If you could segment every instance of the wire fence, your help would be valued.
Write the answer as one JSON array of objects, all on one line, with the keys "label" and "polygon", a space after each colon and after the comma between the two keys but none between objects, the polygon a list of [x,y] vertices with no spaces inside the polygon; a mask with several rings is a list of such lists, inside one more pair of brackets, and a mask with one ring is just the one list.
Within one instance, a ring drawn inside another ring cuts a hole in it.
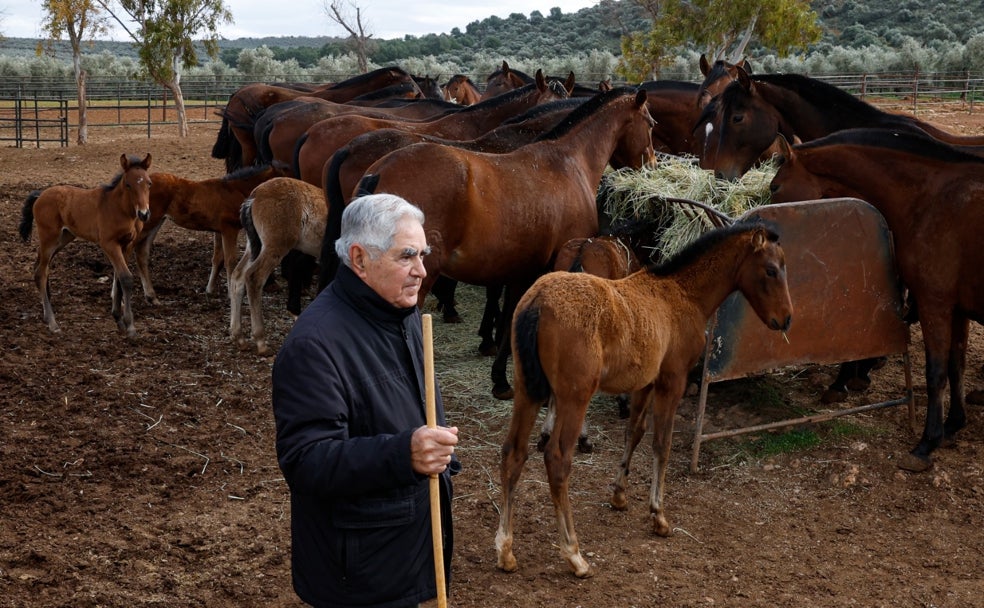
[{"label": "wire fence", "polygon": [[[55,144],[66,147],[78,131],[78,96],[73,79],[32,77],[21,79],[8,79],[0,83],[0,142],[17,147]],[[822,75],[815,76],[885,110],[917,114],[942,109],[975,113],[984,101],[984,75],[967,73],[917,73],[889,73]],[[121,126],[142,128],[149,138],[177,125],[177,112],[172,94],[162,86],[135,80],[90,79],[87,84],[87,122],[90,130]],[[221,78],[188,78],[181,81],[188,123],[219,123],[220,113],[231,95],[240,87],[253,81],[245,78],[225,77]],[[282,76],[270,76],[265,82],[284,83],[289,80]],[[333,81],[344,80],[352,75],[340,73]],[[475,83],[484,83],[484,77],[476,75],[472,78]]]}]

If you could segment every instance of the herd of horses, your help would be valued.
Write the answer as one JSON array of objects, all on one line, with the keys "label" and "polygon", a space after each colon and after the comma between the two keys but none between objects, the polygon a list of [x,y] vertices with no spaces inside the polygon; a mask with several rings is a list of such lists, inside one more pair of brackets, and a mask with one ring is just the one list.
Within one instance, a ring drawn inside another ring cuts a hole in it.
[{"label": "herd of horses", "polygon": [[[27,242],[36,222],[40,241],[34,277],[48,329],[58,331],[48,293],[50,259],[76,236],[99,244],[113,265],[112,312],[122,332],[134,337],[132,298],[134,279],[125,260],[133,250],[147,302],[157,303],[147,265],[154,237],[167,217],[181,227],[215,233],[212,267],[206,291],[215,293],[221,267],[229,273],[230,335],[241,348],[251,347],[240,324],[244,293],[250,310],[252,339],[260,353],[270,352],[263,327],[260,293],[278,264],[288,276],[296,308],[316,257],[323,288],[339,264],[333,253],[343,207],[362,192],[393,192],[422,207],[431,252],[420,300],[433,291],[448,318],[454,318],[454,281],[487,287],[482,349],[496,354],[491,371],[495,396],[513,399],[513,416],[503,444],[501,467],[503,503],[495,545],[501,570],[517,570],[512,530],[515,495],[537,413],[545,404],[550,412],[540,442],[560,532],[560,551],[577,577],[592,573],[577,544],[567,489],[574,449],[586,446],[583,425],[589,400],[597,391],[629,394],[624,451],[610,502],[615,509],[626,509],[626,477],[633,451],[651,423],[654,457],[649,505],[655,534],[670,534],[662,499],[674,414],[689,373],[704,350],[706,322],[727,295],[739,290],[766,326],[783,333],[794,320],[778,226],[737,224],[712,230],[670,259],[652,260],[644,247],[608,227],[599,190],[606,167],[638,168],[654,162],[656,152],[691,156],[722,179],[735,179],[765,158],[776,158],[780,166],[770,186],[773,203],[856,196],[880,210],[893,235],[898,272],[909,293],[925,342],[928,407],[923,435],[899,465],[914,472],[930,468],[932,453],[966,425],[963,373],[970,321],[984,322],[984,251],[973,244],[984,226],[984,136],[953,135],[914,118],[884,112],[835,87],[802,75],[755,75],[748,63],[709,62],[701,58],[702,83],[654,81],[631,87],[583,87],[568,77],[530,76],[503,63],[480,87],[460,74],[443,85],[388,67],[328,86],[246,85],[230,96],[211,155],[226,160],[227,175],[199,181],[149,171],[151,158],[121,157],[121,171],[108,185],[87,189],[56,185],[30,195],[24,203],[20,233]],[[238,262],[237,236],[245,228],[247,247]],[[506,382],[507,357],[513,358],[515,387]],[[944,419],[943,393],[948,382],[950,407]]]}]

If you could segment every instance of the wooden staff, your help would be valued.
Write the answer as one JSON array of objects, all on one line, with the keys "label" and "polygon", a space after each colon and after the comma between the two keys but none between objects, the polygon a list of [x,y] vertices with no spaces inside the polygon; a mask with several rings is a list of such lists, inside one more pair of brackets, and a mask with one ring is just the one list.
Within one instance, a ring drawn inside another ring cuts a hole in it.
[{"label": "wooden staff", "polygon": [[[431,474],[429,482],[431,519],[434,561],[437,591],[437,608],[446,608],[447,604],[441,517],[440,484],[438,474]],[[426,423],[429,428],[436,428],[436,406],[433,345],[432,316],[425,313],[422,318],[425,385],[425,403]]]}]

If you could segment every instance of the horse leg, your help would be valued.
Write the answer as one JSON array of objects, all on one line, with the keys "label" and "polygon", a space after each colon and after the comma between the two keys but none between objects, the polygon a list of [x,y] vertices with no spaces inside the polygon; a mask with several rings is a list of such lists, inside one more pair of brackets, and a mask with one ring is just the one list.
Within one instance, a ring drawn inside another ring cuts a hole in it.
[{"label": "horse leg", "polygon": [[[221,247],[222,261],[221,265],[226,268],[227,275],[232,272],[237,262],[236,258],[239,246],[238,241],[239,229],[226,230],[221,231]],[[231,294],[229,281],[227,279],[227,289],[230,299],[233,294]]]},{"label": "horse leg", "polygon": [[211,269],[205,291],[207,295],[214,295],[219,273],[223,264],[223,255],[222,236],[218,233],[213,233],[213,252],[211,262]]},{"label": "horse leg", "polygon": [[514,499],[523,468],[528,458],[528,441],[541,404],[532,401],[525,393],[525,389],[521,387],[516,393],[513,404],[513,411],[509,430],[501,450],[500,475],[502,494],[499,525],[495,538],[495,545],[497,553],[497,568],[507,572],[517,571],[518,565],[512,549],[513,539],[513,521]]},{"label": "horse leg", "polygon": [[[265,356],[271,353],[266,341],[265,327],[263,321],[262,298],[263,286],[268,278],[274,271],[282,254],[270,245],[262,247],[260,255],[250,265],[245,274],[246,291],[250,312],[252,338],[256,345],[258,355]],[[245,345],[245,341],[240,343],[241,348]]]},{"label": "horse leg", "polygon": [[493,356],[497,354],[497,338],[502,335],[501,330],[497,337],[495,333],[496,326],[502,314],[499,305],[499,301],[503,292],[503,286],[486,286],[486,300],[482,318],[478,332],[481,339],[479,347],[479,352],[485,356]]},{"label": "horse leg", "polygon": [[[309,286],[314,272],[316,261],[314,257],[292,249],[285,256],[281,266],[286,262],[286,270],[285,274],[288,285],[287,303],[286,307],[289,312],[295,316],[299,315],[301,311],[301,300],[306,287]],[[270,275],[272,276],[272,269]]]},{"label": "horse leg", "polygon": [[560,551],[577,577],[586,578],[593,574],[589,565],[580,552],[574,525],[569,493],[569,480],[572,468],[573,452],[585,416],[590,394],[587,399],[577,400],[557,399],[556,406],[558,416],[553,433],[544,451],[544,458],[551,495],[554,504],[560,538]]},{"label": "horse leg", "polygon": [[947,381],[946,375],[949,368],[950,336],[952,328],[949,315],[936,316],[929,314],[924,309],[921,321],[923,328],[924,345],[926,356],[925,370],[927,393],[927,409],[924,431],[917,445],[904,457],[899,460],[898,467],[918,473],[927,470],[932,466],[931,454],[941,443],[944,433],[942,393]]},{"label": "horse leg", "polygon": [[821,402],[826,404],[843,402],[847,400],[848,394],[848,389],[847,385],[848,381],[857,375],[858,361],[843,362],[839,368],[837,377],[821,396]]},{"label": "horse leg", "polygon": [[966,418],[964,388],[964,374],[966,362],[966,352],[969,329],[969,320],[962,317],[953,319],[951,345],[948,370],[948,376],[950,387],[950,407],[944,424],[942,445],[949,447],[955,445],[955,434],[966,426]]},{"label": "horse leg", "polygon": [[126,264],[124,253],[117,243],[107,243],[102,245],[104,251],[109,258],[114,270],[113,286],[111,291],[112,305],[112,314],[120,330],[126,333],[128,339],[137,336],[133,321],[132,298],[132,292],[135,279]]},{"label": "horse leg", "polygon": [[[553,431],[556,418],[556,409],[555,404],[552,400],[548,405],[547,413],[541,429],[540,437],[536,446],[538,451],[543,452],[548,441]],[[582,424],[577,446],[579,452],[585,454],[593,452],[593,445],[587,435],[587,423],[585,418]]]},{"label": "horse leg", "polygon": [[623,511],[627,509],[626,491],[631,459],[634,452],[646,431],[646,417],[648,404],[652,390],[651,385],[630,394],[630,403],[629,418],[625,428],[625,443],[622,457],[614,483],[610,503],[613,509]]},{"label": "horse leg", "polygon": [[462,320],[460,315],[456,309],[455,292],[458,282],[459,281],[440,274],[436,279],[432,287],[431,292],[438,301],[438,310],[443,312],[443,321],[446,323],[460,323]]},{"label": "horse leg", "polygon": [[43,320],[51,333],[58,333],[60,329],[56,321],[50,299],[50,265],[55,255],[68,243],[75,239],[74,235],[66,230],[61,230],[54,241],[49,238],[41,238],[35,267],[34,280],[40,294],[43,314]]},{"label": "horse leg", "polygon": [[249,240],[247,243],[243,255],[229,276],[230,310],[230,338],[243,350],[246,346],[246,342],[242,337],[241,325],[242,309],[242,302],[245,290],[244,275],[251,262],[251,254]]},{"label": "horse leg", "polygon": [[164,222],[160,221],[153,227],[149,230],[145,230],[140,236],[135,246],[135,258],[138,276],[139,276],[144,294],[145,300],[152,305],[160,305],[160,301],[156,294],[150,278],[149,265],[149,261],[150,253],[154,239]]},{"label": "horse leg", "polygon": [[506,368],[511,349],[511,333],[509,329],[511,325],[514,312],[519,300],[529,285],[510,285],[505,288],[505,299],[499,327],[499,344],[497,353],[492,365],[491,376],[493,383],[492,393],[494,397],[504,400],[513,398],[514,392],[506,377]]},{"label": "horse leg", "polygon": [[686,384],[686,374],[680,379],[678,390],[662,386],[652,401],[653,453],[653,474],[650,492],[650,509],[653,531],[659,536],[665,537],[670,535],[671,530],[665,515],[663,502],[666,472],[670,456],[674,418],[677,406],[683,395]]}]

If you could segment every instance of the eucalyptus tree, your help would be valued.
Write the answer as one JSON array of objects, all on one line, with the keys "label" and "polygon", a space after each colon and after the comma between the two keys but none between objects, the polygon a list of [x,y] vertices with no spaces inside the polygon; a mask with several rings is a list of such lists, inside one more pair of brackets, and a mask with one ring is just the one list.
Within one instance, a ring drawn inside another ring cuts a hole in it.
[{"label": "eucalyptus tree", "polygon": [[173,95],[177,116],[179,133],[182,137],[188,135],[187,118],[181,84],[182,69],[197,65],[199,60],[194,37],[201,35],[200,41],[210,58],[215,59],[218,55],[218,29],[221,24],[234,22],[232,15],[221,0],[96,0],[126,32],[136,45],[141,64],[151,79],[165,87]]},{"label": "eucalyptus tree", "polygon": [[83,45],[90,44],[100,35],[108,31],[107,19],[100,6],[93,0],[42,0],[43,16],[41,27],[48,40],[39,41],[37,51],[39,55],[46,51],[53,54],[55,41],[60,40],[67,36],[71,48],[73,73],[77,90],[78,102],[78,123],[77,144],[86,145],[88,134],[87,103],[87,71],[82,68],[82,57]]}]

